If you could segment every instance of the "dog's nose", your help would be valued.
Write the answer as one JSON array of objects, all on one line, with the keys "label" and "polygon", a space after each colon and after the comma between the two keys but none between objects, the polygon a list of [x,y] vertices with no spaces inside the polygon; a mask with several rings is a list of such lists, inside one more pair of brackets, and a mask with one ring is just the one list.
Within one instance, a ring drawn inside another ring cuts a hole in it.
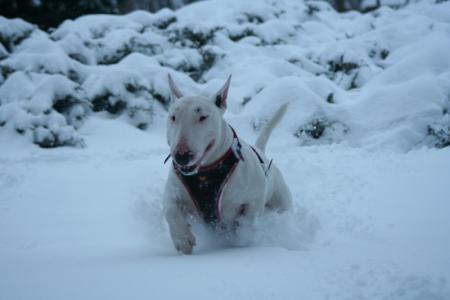
[{"label": "dog's nose", "polygon": [[184,166],[188,164],[192,159],[195,156],[189,151],[187,151],[182,153],[178,152],[176,153],[175,158],[176,163],[182,166]]}]

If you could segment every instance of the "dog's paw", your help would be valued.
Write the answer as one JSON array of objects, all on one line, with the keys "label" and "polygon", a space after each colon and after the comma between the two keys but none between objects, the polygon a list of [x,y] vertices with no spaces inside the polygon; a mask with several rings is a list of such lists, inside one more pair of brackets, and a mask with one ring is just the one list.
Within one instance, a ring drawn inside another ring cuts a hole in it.
[{"label": "dog's paw", "polygon": [[196,245],[196,241],[195,237],[190,230],[181,235],[178,236],[173,239],[176,250],[181,252],[184,254],[191,254],[195,245]]}]

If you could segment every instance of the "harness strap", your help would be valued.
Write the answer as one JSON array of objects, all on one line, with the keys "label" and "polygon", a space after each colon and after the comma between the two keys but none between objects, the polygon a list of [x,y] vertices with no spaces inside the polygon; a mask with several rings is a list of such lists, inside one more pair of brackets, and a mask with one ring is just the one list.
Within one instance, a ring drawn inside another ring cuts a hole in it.
[{"label": "harness strap", "polygon": [[245,161],[241,151],[242,147],[242,145],[234,129],[230,124],[229,126],[232,131],[233,135],[233,142],[231,148],[232,146],[233,151],[238,158],[243,161]]},{"label": "harness strap", "polygon": [[252,146],[251,147],[251,148],[256,155],[260,163],[262,168],[263,168],[266,178],[271,167],[273,160],[274,159],[271,159],[267,168],[265,168],[265,163],[258,151]]},{"label": "harness strap", "polygon": [[251,148],[256,155],[260,163],[263,165],[265,164],[263,160],[258,152],[252,145]]}]

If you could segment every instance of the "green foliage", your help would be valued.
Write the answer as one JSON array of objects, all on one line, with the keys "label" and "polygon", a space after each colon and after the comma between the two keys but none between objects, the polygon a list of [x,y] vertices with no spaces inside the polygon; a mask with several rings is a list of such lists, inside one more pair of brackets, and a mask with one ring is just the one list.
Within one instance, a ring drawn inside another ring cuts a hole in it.
[{"label": "green foliage", "polygon": [[338,142],[342,140],[344,135],[346,135],[349,131],[348,126],[339,121],[330,121],[324,117],[320,117],[311,120],[311,121],[299,127],[297,131],[294,134],[295,137],[299,138],[301,144],[305,145],[316,144],[317,142],[324,143],[329,143]]},{"label": "green foliage", "polygon": [[294,135],[299,138],[306,135],[307,136],[314,139],[319,139],[323,134],[326,128],[326,127],[330,126],[330,124],[327,120],[320,118],[319,119],[315,119],[311,121],[311,122],[300,127]]},{"label": "green foliage", "polygon": [[326,101],[327,103],[334,104],[335,102],[334,97],[334,93],[331,93],[327,96]]},{"label": "green foliage", "polygon": [[427,133],[429,136],[433,138],[433,140],[432,145],[437,148],[442,148],[450,146],[450,123],[449,125],[439,124],[432,124],[427,127]]},{"label": "green foliage", "polygon": [[177,18],[174,16],[169,16],[171,17],[161,19],[155,22],[154,25],[157,28],[161,30],[165,30],[166,29],[173,23],[177,22]]},{"label": "green foliage", "polygon": [[328,63],[329,67],[329,71],[333,73],[343,72],[343,73],[348,75],[349,74],[355,69],[359,68],[360,67],[357,63],[351,62],[345,62],[343,58],[343,56],[342,55],[338,61],[329,61]]},{"label": "green foliage", "polygon": [[16,30],[13,34],[9,35],[4,34],[0,29],[0,42],[5,48],[8,52],[12,52],[14,48],[18,45],[24,40],[30,36],[34,29],[30,28],[28,29],[22,30],[20,31]]},{"label": "green foliage", "polygon": [[126,105],[126,103],[120,99],[116,99],[112,94],[108,93],[105,93],[107,94],[97,96],[91,100],[91,102],[93,106],[93,111],[96,112],[102,111],[106,111],[112,114],[117,114],[121,112],[125,109]]}]

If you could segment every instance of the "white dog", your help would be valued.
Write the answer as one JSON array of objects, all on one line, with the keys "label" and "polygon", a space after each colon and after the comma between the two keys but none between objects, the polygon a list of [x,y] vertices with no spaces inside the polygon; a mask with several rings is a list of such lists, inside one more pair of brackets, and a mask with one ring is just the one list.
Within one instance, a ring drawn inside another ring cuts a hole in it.
[{"label": "white dog", "polygon": [[244,221],[250,222],[267,209],[283,212],[292,208],[291,194],[279,170],[264,154],[265,147],[272,130],[286,112],[287,104],[282,105],[265,127],[253,147],[240,140],[232,128],[223,118],[226,107],[231,75],[223,87],[211,98],[200,96],[183,96],[169,74],[169,84],[172,95],[167,124],[167,136],[172,163],[164,194],[164,202],[166,217],[175,248],[185,254],[190,254],[197,242],[190,228],[189,220],[192,216],[200,221],[215,228],[234,228]]}]

